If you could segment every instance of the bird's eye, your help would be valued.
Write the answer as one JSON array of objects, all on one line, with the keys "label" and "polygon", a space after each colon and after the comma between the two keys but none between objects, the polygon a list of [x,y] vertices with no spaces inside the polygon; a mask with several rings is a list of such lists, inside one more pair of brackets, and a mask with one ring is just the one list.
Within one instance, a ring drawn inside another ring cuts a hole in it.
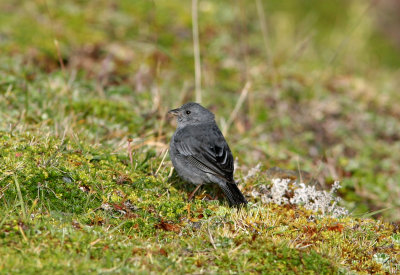
[{"label": "bird's eye", "polygon": [[188,110],[186,112],[187,116],[188,115],[192,112]]}]

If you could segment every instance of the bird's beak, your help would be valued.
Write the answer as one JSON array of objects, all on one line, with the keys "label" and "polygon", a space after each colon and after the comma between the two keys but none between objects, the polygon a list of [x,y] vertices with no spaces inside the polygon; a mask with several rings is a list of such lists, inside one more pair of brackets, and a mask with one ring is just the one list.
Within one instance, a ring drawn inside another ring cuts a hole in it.
[{"label": "bird's beak", "polygon": [[175,116],[178,116],[180,111],[180,110],[178,107],[177,109],[173,109],[169,111],[168,110],[168,114]]}]

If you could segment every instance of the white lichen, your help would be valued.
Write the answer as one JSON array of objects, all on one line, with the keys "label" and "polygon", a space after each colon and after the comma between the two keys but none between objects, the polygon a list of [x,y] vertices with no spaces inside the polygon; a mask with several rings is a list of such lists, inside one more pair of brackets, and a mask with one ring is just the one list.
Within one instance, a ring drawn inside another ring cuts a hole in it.
[{"label": "white lichen", "polygon": [[243,178],[244,182],[245,182],[251,178],[255,176],[260,172],[261,168],[261,163],[258,163],[256,166],[250,169],[245,177]]},{"label": "white lichen", "polygon": [[300,205],[308,209],[318,213],[319,212],[323,215],[329,215],[334,217],[338,217],[348,215],[348,211],[344,208],[337,205],[341,198],[335,196],[336,191],[341,187],[339,182],[337,181],[333,184],[331,189],[329,192],[316,190],[315,186],[307,185],[303,183],[291,183],[291,179],[272,179],[272,187],[270,188],[270,192],[263,192],[260,199],[265,203],[272,202],[280,205],[285,204]]}]

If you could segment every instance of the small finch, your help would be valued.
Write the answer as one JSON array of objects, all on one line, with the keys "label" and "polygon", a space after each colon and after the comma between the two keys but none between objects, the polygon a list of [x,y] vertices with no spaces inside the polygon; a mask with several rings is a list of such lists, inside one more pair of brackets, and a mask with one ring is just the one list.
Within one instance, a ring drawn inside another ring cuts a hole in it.
[{"label": "small finch", "polygon": [[189,197],[190,200],[201,185],[209,183],[215,183],[220,187],[228,200],[231,206],[236,206],[248,203],[233,179],[234,165],[234,160],[229,147],[223,135],[215,122],[214,114],[199,104],[195,103],[187,103],[179,108],[171,110],[168,113],[177,117],[178,126],[170,142],[170,157],[174,167],[179,175],[182,179],[197,186]]}]

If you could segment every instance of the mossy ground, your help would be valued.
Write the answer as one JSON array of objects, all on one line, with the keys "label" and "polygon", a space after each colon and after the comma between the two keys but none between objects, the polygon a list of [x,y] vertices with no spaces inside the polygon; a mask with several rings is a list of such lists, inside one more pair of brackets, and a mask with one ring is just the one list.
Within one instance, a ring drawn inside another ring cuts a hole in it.
[{"label": "mossy ground", "polygon": [[[186,198],[194,187],[183,182],[173,172],[167,153],[168,141],[175,128],[165,115],[167,110],[194,98],[190,6],[177,1],[121,1],[116,5],[103,1],[70,1],[61,3],[49,0],[44,2],[28,1],[1,3],[0,28],[0,73],[0,273],[177,273],[247,273],[283,274],[392,273],[399,272],[400,252],[398,182],[400,178],[399,161],[399,95],[396,91],[400,78],[392,66],[397,62],[395,50],[383,40],[373,26],[373,14],[365,14],[366,4],[360,1],[339,1],[336,8],[313,0],[306,4],[264,3],[269,37],[263,37],[256,2],[204,1],[199,5],[203,76],[203,100],[216,114],[238,163],[235,176],[251,203],[244,209],[230,209],[216,188],[209,186],[201,190],[191,203]],[[334,180],[341,180],[344,186],[340,194],[352,215],[339,219],[320,217],[300,207],[265,204],[250,195],[259,185],[270,184],[266,169],[273,166],[296,170],[307,170],[327,189]],[[227,122],[246,82],[251,83],[250,93],[229,126]],[[248,170],[261,161],[263,170],[254,177],[244,180]],[[382,220],[366,218],[379,216]]]},{"label": "mossy ground", "polygon": [[[1,257],[0,265],[2,272],[21,273],[47,272],[56,273],[158,272],[198,273],[223,272],[283,274],[287,273],[334,274],[352,270],[369,273],[397,270],[399,258],[399,243],[394,240],[396,234],[393,226],[380,221],[347,217],[342,219],[324,218],[311,218],[315,214],[304,209],[266,204],[253,200],[246,209],[231,209],[222,201],[207,199],[205,191],[212,192],[216,190],[203,190],[191,203],[186,200],[190,188],[175,176],[169,177],[170,162],[161,163],[162,156],[129,159],[127,154],[117,154],[103,148],[82,144],[81,142],[33,133],[15,133],[1,132],[2,184]],[[267,181],[262,174],[241,185],[246,194],[258,183]],[[384,265],[376,262],[374,255],[384,253],[388,259]]]}]

